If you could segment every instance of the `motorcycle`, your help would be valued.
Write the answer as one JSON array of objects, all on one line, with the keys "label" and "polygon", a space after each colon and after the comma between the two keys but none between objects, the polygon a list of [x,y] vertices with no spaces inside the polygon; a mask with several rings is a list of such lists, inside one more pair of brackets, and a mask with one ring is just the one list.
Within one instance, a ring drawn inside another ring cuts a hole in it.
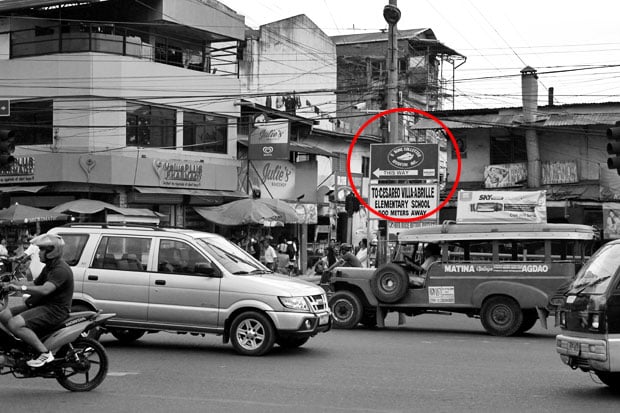
[{"label": "motorcycle", "polygon": [[[76,392],[83,392],[93,390],[103,382],[107,374],[109,362],[107,354],[104,348],[99,342],[88,337],[89,331],[97,328],[116,315],[111,313],[105,314],[93,311],[82,311],[70,314],[68,318],[50,333],[41,337],[41,341],[54,355],[54,360],[40,367],[34,368],[27,365],[27,361],[37,356],[38,352],[21,340],[14,336],[0,324],[0,375],[12,374],[15,378],[33,378],[38,377],[55,379],[65,389]],[[0,292],[0,310],[5,308],[11,293],[8,289],[8,283],[15,279],[12,272],[0,276],[1,283]]]}]

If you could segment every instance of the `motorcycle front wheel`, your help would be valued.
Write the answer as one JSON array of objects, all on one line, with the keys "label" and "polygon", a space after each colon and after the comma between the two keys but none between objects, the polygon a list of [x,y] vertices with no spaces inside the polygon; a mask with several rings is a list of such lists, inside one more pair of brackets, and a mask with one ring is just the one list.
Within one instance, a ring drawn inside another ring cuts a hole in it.
[{"label": "motorcycle front wheel", "polygon": [[63,359],[56,373],[56,379],[61,386],[68,390],[76,392],[83,392],[93,390],[101,384],[106,377],[109,363],[107,354],[104,348],[99,342],[89,338],[81,337],[69,345],[65,345],[57,352],[56,359]]}]

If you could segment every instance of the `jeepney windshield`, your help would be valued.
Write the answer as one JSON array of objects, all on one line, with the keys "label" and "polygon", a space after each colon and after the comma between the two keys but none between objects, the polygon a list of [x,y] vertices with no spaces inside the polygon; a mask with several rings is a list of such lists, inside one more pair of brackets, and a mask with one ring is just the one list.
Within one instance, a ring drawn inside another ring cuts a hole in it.
[{"label": "jeepney windshield", "polygon": [[581,293],[598,294],[604,293],[607,289],[610,282],[620,266],[620,244],[609,244],[600,248],[598,252],[581,268],[571,286],[570,293],[577,294]]}]

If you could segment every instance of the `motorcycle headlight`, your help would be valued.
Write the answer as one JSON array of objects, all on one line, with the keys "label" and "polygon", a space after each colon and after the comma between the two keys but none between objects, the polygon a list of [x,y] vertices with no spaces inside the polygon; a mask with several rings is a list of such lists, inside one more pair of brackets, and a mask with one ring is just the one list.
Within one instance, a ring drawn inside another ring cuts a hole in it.
[{"label": "motorcycle headlight", "polygon": [[279,297],[280,302],[284,307],[300,311],[309,311],[307,303],[304,297],[300,296],[295,297]]}]

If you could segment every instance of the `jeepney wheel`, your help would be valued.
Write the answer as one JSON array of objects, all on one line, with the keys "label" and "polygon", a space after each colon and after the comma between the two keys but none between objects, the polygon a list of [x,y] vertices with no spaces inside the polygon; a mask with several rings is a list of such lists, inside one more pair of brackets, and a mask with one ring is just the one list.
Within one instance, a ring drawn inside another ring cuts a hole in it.
[{"label": "jeepney wheel", "polygon": [[391,263],[381,267],[375,271],[370,281],[370,286],[373,293],[378,300],[387,303],[394,303],[402,299],[407,294],[409,279],[406,270],[398,264]]},{"label": "jeepney wheel", "polygon": [[517,333],[521,334],[526,332],[533,328],[538,320],[538,315],[537,311],[532,309],[523,310],[523,321]]},{"label": "jeepney wheel", "polygon": [[360,300],[354,293],[347,291],[338,291],[330,298],[329,305],[332,312],[333,324],[335,328],[349,329],[353,328],[361,321],[363,313],[363,308]]},{"label": "jeepney wheel", "polygon": [[481,322],[486,331],[495,336],[511,336],[517,333],[523,323],[523,313],[517,302],[512,298],[504,296],[494,296],[485,300],[482,306],[481,313]]},{"label": "jeepney wheel", "polygon": [[600,372],[595,372],[595,373],[600,380],[606,385],[615,390],[620,390],[620,373]]}]

